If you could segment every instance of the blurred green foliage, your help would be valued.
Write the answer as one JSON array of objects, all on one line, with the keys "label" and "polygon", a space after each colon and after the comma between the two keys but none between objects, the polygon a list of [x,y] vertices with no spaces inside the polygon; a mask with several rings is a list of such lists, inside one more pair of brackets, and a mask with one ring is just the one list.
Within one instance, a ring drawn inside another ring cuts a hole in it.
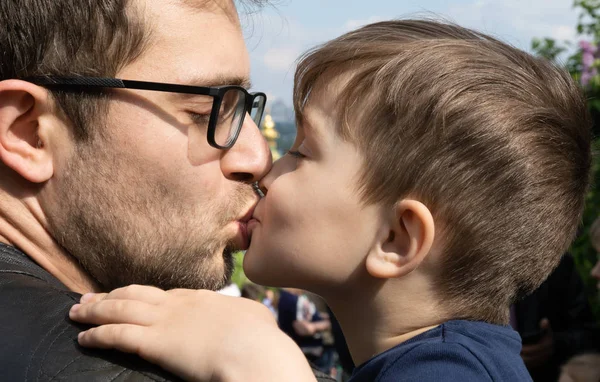
[{"label": "blurred green foliage", "polygon": [[244,252],[240,251],[235,253],[233,257],[234,259],[234,270],[232,276],[232,282],[236,284],[241,290],[244,284],[245,284],[249,281],[245,274],[243,270],[243,258]]},{"label": "blurred green foliage", "polygon": [[[586,285],[588,296],[596,317],[600,319],[600,297],[596,286],[597,282],[590,276],[590,272],[597,260],[597,255],[589,240],[589,229],[592,223],[600,215],[600,159],[598,155],[600,147],[600,61],[597,57],[600,53],[598,46],[600,42],[600,0],[575,0],[573,6],[579,13],[577,28],[580,40],[574,51],[572,43],[568,41],[558,42],[549,38],[534,39],[532,43],[532,49],[535,54],[565,65],[575,80],[582,82],[588,101],[588,106],[594,122],[594,161],[592,173],[592,184],[586,199],[586,206],[580,231],[570,250],[575,259],[577,267]],[[591,46],[595,51],[595,59],[591,65],[585,66],[582,58],[587,48],[588,52]],[[589,80],[585,79],[586,71],[590,76]],[[562,57],[567,52],[571,52],[566,58]]]}]

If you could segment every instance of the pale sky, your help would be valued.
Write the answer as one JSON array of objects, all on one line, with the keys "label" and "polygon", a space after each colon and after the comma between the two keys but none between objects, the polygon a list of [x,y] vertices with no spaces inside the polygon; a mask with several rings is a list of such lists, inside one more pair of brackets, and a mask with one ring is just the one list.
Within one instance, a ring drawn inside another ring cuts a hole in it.
[{"label": "pale sky", "polygon": [[531,40],[535,37],[550,37],[560,40],[576,41],[577,12],[572,8],[573,0],[364,0],[272,0],[274,5],[252,15],[243,17],[246,38],[251,57],[253,90],[266,92],[271,100],[281,99],[291,105],[292,82],[296,58],[309,48],[364,24],[387,19],[425,16],[430,17],[440,17],[490,34],[524,50],[530,50]]}]

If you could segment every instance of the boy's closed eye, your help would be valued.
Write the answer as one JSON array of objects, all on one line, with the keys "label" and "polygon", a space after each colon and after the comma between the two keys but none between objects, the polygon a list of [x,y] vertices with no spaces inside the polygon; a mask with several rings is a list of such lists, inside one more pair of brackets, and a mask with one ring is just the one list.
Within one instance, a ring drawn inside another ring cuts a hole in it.
[{"label": "boy's closed eye", "polygon": [[311,142],[310,147],[305,136],[301,137],[297,137],[296,141],[288,151],[287,154],[295,158],[300,159],[304,159],[308,157],[313,157],[311,147],[316,146]]},{"label": "boy's closed eye", "polygon": [[289,150],[288,153],[290,155],[296,158],[297,158],[301,159],[306,157],[307,156],[297,150]]}]

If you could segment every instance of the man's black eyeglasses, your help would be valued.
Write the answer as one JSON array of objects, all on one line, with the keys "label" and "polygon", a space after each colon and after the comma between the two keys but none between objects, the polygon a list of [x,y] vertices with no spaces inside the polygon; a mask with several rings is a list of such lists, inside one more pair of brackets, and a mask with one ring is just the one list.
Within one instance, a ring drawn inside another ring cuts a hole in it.
[{"label": "man's black eyeglasses", "polygon": [[233,85],[214,87],[206,87],[161,83],[119,79],[113,78],[79,77],[65,77],[46,76],[25,78],[26,81],[48,88],[71,88],[75,90],[82,90],[98,88],[113,88],[145,90],[209,96],[213,98],[212,107],[208,121],[207,141],[210,145],[219,149],[230,149],[236,141],[242,128],[245,116],[248,112],[258,127],[260,125],[267,98],[264,93],[250,93],[241,86]]}]

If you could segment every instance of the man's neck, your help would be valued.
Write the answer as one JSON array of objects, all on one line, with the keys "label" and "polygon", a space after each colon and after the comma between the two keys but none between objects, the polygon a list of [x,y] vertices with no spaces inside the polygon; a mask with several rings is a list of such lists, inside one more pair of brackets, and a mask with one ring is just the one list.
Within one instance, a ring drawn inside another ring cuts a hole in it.
[{"label": "man's neck", "polygon": [[353,292],[328,295],[325,298],[341,325],[354,363],[359,366],[373,357],[439,325],[445,321],[433,302],[433,294],[425,280],[414,280],[419,276],[415,276],[410,280],[390,280],[364,288],[362,286]]},{"label": "man's neck", "polygon": [[71,256],[61,247],[56,242],[42,224],[40,219],[36,217],[35,209],[28,202],[10,198],[2,197],[0,201],[0,242],[19,248],[23,252],[72,291],[82,294],[101,290],[89,275],[85,272],[76,259]]}]

